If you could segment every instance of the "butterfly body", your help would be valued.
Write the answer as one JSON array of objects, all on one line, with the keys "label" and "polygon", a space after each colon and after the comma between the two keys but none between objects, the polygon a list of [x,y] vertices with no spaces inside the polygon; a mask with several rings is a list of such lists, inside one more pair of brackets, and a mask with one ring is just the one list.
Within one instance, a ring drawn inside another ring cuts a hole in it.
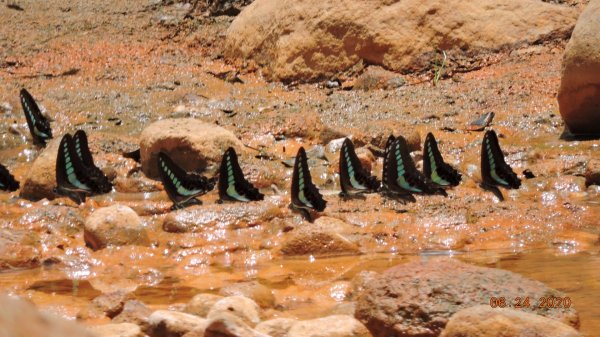
[{"label": "butterfly body", "polygon": [[75,148],[73,139],[70,134],[65,134],[61,140],[57,154],[56,169],[56,174],[57,186],[54,190],[56,194],[68,197],[79,204],[85,202],[86,197],[93,194],[93,191],[88,177],[85,173],[85,167],[77,155]]},{"label": "butterfly body", "polygon": [[379,180],[375,177],[370,175],[362,166],[355,152],[353,142],[347,138],[344,141],[340,151],[339,167],[340,177],[340,185],[342,192],[339,194],[343,197],[364,193],[376,192],[380,186]]},{"label": "butterfly body", "polygon": [[406,141],[402,136],[398,136],[393,142],[389,149],[386,149],[386,156],[384,159],[384,180],[383,184],[384,188],[384,193],[394,196],[398,196],[409,201],[414,201],[412,194],[437,194],[446,195],[444,190],[434,185],[422,174],[417,169],[410,155]]},{"label": "butterfly body", "polygon": [[244,202],[262,200],[264,199],[264,195],[249,182],[245,179],[238,161],[237,155],[234,149],[230,147],[226,151],[223,156],[219,172],[218,188],[220,201],[237,201]]},{"label": "butterfly body", "polygon": [[90,186],[95,194],[107,193],[111,191],[113,186],[109,179],[106,176],[95,164],[91,153],[89,149],[87,136],[84,130],[79,130],[74,134],[73,139],[76,153],[86,170],[86,173],[89,179]]},{"label": "butterfly body", "polygon": [[161,180],[169,197],[173,202],[172,209],[178,209],[195,204],[202,204],[196,197],[207,193],[214,188],[214,180],[208,178],[200,175],[186,172],[176,164],[173,161],[167,154],[160,152],[158,158],[158,166]]},{"label": "butterfly body", "polygon": [[438,186],[445,187],[457,186],[461,180],[461,175],[458,171],[448,164],[444,162],[443,158],[438,148],[436,140],[432,133],[428,133],[423,148],[423,172],[426,178]]},{"label": "butterfly body", "polygon": [[20,101],[26,117],[27,122],[34,144],[44,147],[49,139],[53,138],[49,121],[42,114],[37,104],[32,96],[25,88],[20,91]]},{"label": "butterfly body", "polygon": [[10,173],[6,167],[1,164],[0,165],[0,190],[10,191],[10,192],[18,190],[20,186],[19,182],[15,180],[14,176]]},{"label": "butterfly body", "polygon": [[292,178],[291,195],[291,208],[301,211],[308,221],[312,221],[310,214],[310,210],[321,212],[325,209],[326,203],[316,186],[313,184],[308,166],[306,152],[302,146],[299,150],[295,160]]},{"label": "butterfly body", "polygon": [[510,189],[517,189],[521,186],[521,181],[509,165],[505,162],[504,155],[501,150],[496,133],[492,130],[487,130],[482,143],[481,156],[481,170],[482,182],[481,186],[485,189],[491,190],[500,200],[504,199],[501,192],[497,188],[498,185]]}]

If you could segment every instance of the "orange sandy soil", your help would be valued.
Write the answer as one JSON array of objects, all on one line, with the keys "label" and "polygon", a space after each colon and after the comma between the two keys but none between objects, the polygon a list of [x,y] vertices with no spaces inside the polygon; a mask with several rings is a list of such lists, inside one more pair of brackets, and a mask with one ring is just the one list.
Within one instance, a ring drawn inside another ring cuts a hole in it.
[{"label": "orange sandy soil", "polygon": [[[329,153],[331,166],[323,163],[313,171],[314,180],[323,190],[329,205],[323,215],[339,218],[356,227],[353,239],[359,243],[363,256],[320,260],[308,265],[306,258],[284,259],[277,250],[289,235],[283,230],[303,225],[301,218],[287,209],[287,190],[292,172],[278,161],[256,160],[251,149],[241,160],[243,168],[281,210],[281,217],[236,229],[213,226],[198,234],[170,234],[160,228],[170,205],[164,192],[153,193],[151,200],[143,200],[140,193],[96,198],[71,209],[82,218],[115,199],[134,208],[147,223],[156,246],[112,248],[94,252],[85,247],[81,229],[67,236],[48,235],[32,214],[54,205],[74,206],[65,199],[34,202],[14,199],[7,193],[0,194],[0,227],[38,231],[43,239],[40,261],[53,261],[53,266],[0,275],[0,288],[26,296],[41,305],[71,318],[96,295],[116,289],[136,289],[136,296],[156,308],[186,301],[200,291],[216,292],[225,284],[246,279],[258,279],[273,288],[279,306],[269,316],[316,317],[347,297],[351,277],[362,269],[379,270],[414,257],[391,254],[433,251],[520,253],[542,248],[554,254],[597,253],[600,190],[595,186],[586,187],[582,175],[585,162],[600,152],[599,140],[569,142],[558,139],[563,129],[556,100],[564,41],[528,47],[492,57],[490,65],[475,71],[449,76],[434,86],[429,76],[406,76],[407,85],[395,90],[331,90],[317,84],[287,86],[262,80],[260,71],[240,73],[243,83],[231,83],[213,75],[236,70],[220,57],[223,34],[231,18],[193,18],[170,25],[167,14],[182,18],[186,7],[152,5],[147,1],[90,1],[75,5],[68,1],[19,1],[25,11],[14,11],[1,4],[0,103],[9,102],[13,112],[0,112],[0,162],[8,166],[19,181],[23,179],[37,152],[31,143],[18,100],[19,88],[26,87],[49,112],[55,137],[82,128],[88,131],[98,165],[123,177],[136,165],[118,154],[137,147],[137,136],[147,124],[160,118],[187,115],[218,124],[234,132],[245,143],[284,160],[293,156],[299,145],[310,147],[321,142],[327,130],[354,136],[356,144],[384,145],[383,126],[400,133],[418,132],[421,138],[434,131],[446,160],[463,172],[464,181],[447,196],[417,197],[417,203],[405,205],[370,194],[363,200],[340,202],[337,196],[336,155]],[[496,112],[492,126],[501,136],[500,141],[508,161],[518,174],[528,167],[536,176],[516,191],[503,191],[508,200],[502,203],[477,186],[481,133],[465,131],[465,125],[480,113]],[[490,253],[493,257],[474,262],[494,265],[504,253]],[[216,199],[216,191],[202,198],[208,206]],[[373,164],[373,173],[381,173],[381,158]],[[24,137],[8,131],[13,122]],[[224,113],[222,106],[233,107],[235,114]],[[72,279],[80,279],[75,288]]]}]

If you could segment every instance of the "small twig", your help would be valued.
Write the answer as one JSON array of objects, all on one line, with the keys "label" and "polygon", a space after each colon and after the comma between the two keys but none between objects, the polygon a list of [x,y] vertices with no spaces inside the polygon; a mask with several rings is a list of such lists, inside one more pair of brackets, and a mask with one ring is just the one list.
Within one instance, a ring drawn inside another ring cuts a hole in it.
[{"label": "small twig", "polygon": [[438,68],[434,77],[434,85],[437,86],[437,84],[443,72],[445,65],[447,57],[447,56],[444,50],[443,52],[442,50],[443,56],[442,64]]}]

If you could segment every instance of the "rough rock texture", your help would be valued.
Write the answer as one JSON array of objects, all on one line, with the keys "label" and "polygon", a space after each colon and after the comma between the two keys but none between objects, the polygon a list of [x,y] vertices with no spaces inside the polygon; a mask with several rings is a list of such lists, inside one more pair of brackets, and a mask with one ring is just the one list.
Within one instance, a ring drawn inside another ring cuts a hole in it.
[{"label": "rough rock texture", "polygon": [[127,300],[131,299],[132,295],[124,291],[117,291],[110,293],[101,295],[95,298],[77,314],[77,319],[82,319],[106,317],[113,318],[121,313]]},{"label": "rough rock texture", "polygon": [[67,206],[51,205],[44,205],[40,207],[31,208],[18,219],[17,223],[20,228],[26,228],[37,231],[61,235],[77,233],[83,229],[84,225],[84,221],[79,209]]},{"label": "rough rock texture", "polygon": [[285,337],[293,325],[299,321],[297,319],[289,318],[277,318],[265,321],[258,324],[255,328],[256,331],[260,332],[273,337]]},{"label": "rough rock texture", "polygon": [[30,303],[20,299],[14,298],[4,295],[0,295],[0,336],[15,337],[93,337],[97,336],[83,327],[73,322],[69,321],[40,312]]},{"label": "rough rock texture", "polygon": [[593,185],[600,185],[600,159],[596,159],[594,158],[589,161],[586,166],[585,177],[585,182],[586,186]]},{"label": "rough rock texture", "polygon": [[219,293],[225,296],[232,296],[236,295],[243,296],[247,297],[253,300],[262,308],[269,308],[274,306],[275,302],[275,298],[271,290],[257,281],[253,281],[249,282],[242,282],[230,284],[222,288]]},{"label": "rough rock texture", "polygon": [[364,325],[353,317],[345,315],[334,315],[316,319],[296,322],[287,333],[287,337],[371,337],[371,335]]},{"label": "rough rock texture", "polygon": [[[364,284],[364,291],[358,296],[355,316],[364,323],[375,337],[395,335],[408,336],[438,336],[454,313],[471,306],[480,305],[489,305],[491,297],[504,297],[511,305],[516,297],[528,297],[535,302],[543,296],[564,297],[562,293],[543,284],[503,270],[473,266],[450,259],[440,258],[424,262],[412,262],[391,268]],[[531,310],[521,309],[526,312],[532,312],[561,321],[575,327],[579,326],[579,318],[575,309],[554,308],[550,309],[539,309],[533,302]]]},{"label": "rough rock texture", "polygon": [[140,137],[141,162],[143,171],[148,177],[159,178],[157,163],[158,153],[162,151],[168,154],[174,161],[178,165],[187,171],[202,171],[210,165],[218,165],[225,150],[229,147],[234,147],[239,154],[242,150],[243,145],[232,132],[216,125],[189,118],[180,119],[164,119],[153,123],[144,129]]},{"label": "rough rock texture", "polygon": [[187,304],[184,310],[187,313],[196,315],[200,317],[206,317],[211,308],[215,303],[224,298],[223,296],[216,295],[206,293],[208,294],[199,294],[194,296]]},{"label": "rough rock texture", "polygon": [[523,337],[578,337],[582,336],[578,331],[569,326],[558,321],[541,316],[524,312],[520,310],[502,308],[492,308],[488,305],[481,305],[464,309],[458,312],[451,317],[440,337],[496,337],[500,336]]},{"label": "rough rock texture", "polygon": [[580,16],[565,51],[563,62],[562,76],[558,96],[558,101],[561,115],[569,130],[575,134],[600,134],[600,1],[592,0]]},{"label": "rough rock texture", "polygon": [[[425,2],[418,0],[332,1],[256,0],[237,17],[227,30],[226,47],[226,56],[253,60],[266,67],[271,77],[283,80],[307,80],[330,77],[336,73],[348,69],[361,61],[370,64],[380,65],[387,69],[406,72],[427,68],[434,59],[439,57],[435,50],[445,50],[452,60],[457,61],[462,58],[508,47],[568,36],[576,20],[576,12],[570,8],[550,4],[537,0],[482,0],[478,1],[438,0]],[[466,62],[460,66],[468,68],[474,66]]]},{"label": "rough rock texture", "polygon": [[353,231],[352,225],[346,223],[338,219],[324,216],[317,219],[314,224],[308,224],[298,228],[289,233],[281,249],[282,254],[290,256],[301,255],[317,255],[321,256],[330,255],[338,255],[355,254],[360,253],[359,246],[347,238]]},{"label": "rough rock texture", "polygon": [[140,327],[134,324],[130,323],[122,323],[118,324],[109,324],[90,327],[89,330],[96,334],[99,337],[145,337],[146,335],[141,331]]},{"label": "rough rock texture", "polygon": [[84,234],[84,238],[88,246],[95,250],[104,248],[109,245],[117,245],[117,246],[130,244],[137,245],[149,245],[149,239],[145,228],[139,216],[130,208],[126,206],[116,204],[108,207],[100,208],[93,212],[85,221]]},{"label": "rough rock texture", "polygon": [[204,329],[208,322],[207,320],[194,315],[173,311],[163,310],[159,310],[152,313],[148,319],[148,320],[150,326],[148,334],[152,337],[180,337],[192,330],[197,329]]},{"label": "rough rock texture", "polygon": [[170,232],[200,232],[207,228],[218,225],[222,228],[232,229],[236,229],[259,225],[272,219],[282,215],[281,208],[269,201],[265,201],[246,203],[229,203],[218,205],[207,205],[201,208],[194,208],[184,209],[169,213],[165,218],[163,224],[163,230]]},{"label": "rough rock texture", "polygon": [[45,198],[52,200],[56,197],[53,190],[56,186],[56,179],[55,175],[56,169],[56,159],[61,138],[57,137],[49,142],[46,147],[34,161],[22,183],[20,195],[23,198],[33,200],[39,200]]},{"label": "rough rock texture", "polygon": [[[244,320],[234,314],[226,312],[220,312],[212,318],[205,330],[204,337],[270,337],[251,328],[250,328]],[[191,335],[186,337],[192,337]]]},{"label": "rough rock texture", "polygon": [[252,300],[243,296],[232,296],[228,297],[225,297],[214,304],[207,315],[208,320],[214,318],[224,312],[232,314],[240,318],[247,324],[253,327],[261,321],[260,314],[260,307]]},{"label": "rough rock texture", "polygon": [[144,303],[137,300],[128,300],[124,305],[122,311],[118,315],[113,318],[112,323],[132,323],[140,326],[143,331],[150,331],[150,326],[148,322],[148,317],[152,314],[152,310],[145,305]]},{"label": "rough rock texture", "polygon": [[40,260],[40,240],[37,234],[33,232],[25,230],[5,229],[0,229],[0,270],[18,268],[30,268],[39,266]]}]

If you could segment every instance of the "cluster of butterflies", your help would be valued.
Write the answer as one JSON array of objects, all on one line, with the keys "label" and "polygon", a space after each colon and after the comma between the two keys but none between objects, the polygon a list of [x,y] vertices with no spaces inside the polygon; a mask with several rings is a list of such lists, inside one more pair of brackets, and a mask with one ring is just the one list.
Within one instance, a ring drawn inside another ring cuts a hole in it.
[{"label": "cluster of butterflies", "polygon": [[[461,173],[444,161],[433,134],[428,133],[423,148],[423,173],[417,170],[404,137],[390,135],[385,146],[382,181],[363,169],[351,139],[345,139],[340,151],[339,168],[341,192],[341,198],[349,198],[366,193],[379,193],[402,201],[415,202],[414,194],[438,194],[447,196],[446,190],[461,183]],[[238,161],[238,156],[233,148],[228,148],[222,158],[218,177],[209,178],[193,172],[187,172],[179,166],[164,152],[159,152],[157,163],[161,180],[169,197],[173,202],[172,210],[202,203],[196,198],[207,193],[218,184],[219,202],[228,201],[245,202],[263,200],[265,196],[245,178]],[[85,131],[79,129],[74,135],[66,134],[61,138],[56,163],[56,194],[68,197],[77,203],[82,203],[89,196],[111,192],[113,186],[109,179],[94,163]],[[494,131],[489,129],[484,135],[481,151],[481,187],[494,193],[501,200],[505,199],[497,186],[513,189],[520,188],[521,181],[505,160]],[[326,206],[326,201],[312,181],[305,150],[301,146],[295,158],[291,188],[291,208],[302,213],[308,221],[312,221],[311,211],[322,212]],[[35,145],[44,146],[52,136],[50,125],[29,93],[23,88],[20,94],[21,101]],[[12,191],[19,189],[19,184],[4,166],[0,165],[0,189]],[[136,150],[123,156],[139,160],[140,152]]]}]

